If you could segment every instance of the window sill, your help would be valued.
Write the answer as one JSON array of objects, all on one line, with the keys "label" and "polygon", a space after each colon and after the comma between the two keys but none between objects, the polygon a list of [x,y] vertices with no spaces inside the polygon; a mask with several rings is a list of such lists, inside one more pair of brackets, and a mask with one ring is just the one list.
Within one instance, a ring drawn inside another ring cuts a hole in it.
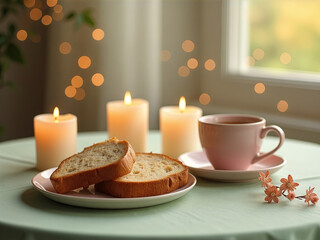
[{"label": "window sill", "polygon": [[256,83],[256,81],[266,82],[269,84],[277,86],[290,87],[294,88],[307,89],[320,90],[320,74],[311,73],[307,72],[293,71],[271,70],[267,70],[264,68],[260,68],[256,67],[245,70],[233,71],[225,71],[224,74],[227,80],[232,81],[243,81],[252,83],[253,79]]}]

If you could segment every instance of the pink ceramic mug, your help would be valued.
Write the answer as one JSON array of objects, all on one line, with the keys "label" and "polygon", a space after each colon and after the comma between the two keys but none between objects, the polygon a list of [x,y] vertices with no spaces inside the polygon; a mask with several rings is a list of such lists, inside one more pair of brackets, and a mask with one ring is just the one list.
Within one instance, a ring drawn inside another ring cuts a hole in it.
[{"label": "pink ceramic mug", "polygon": [[[271,155],[279,149],[285,140],[285,135],[283,131],[280,127],[274,125],[266,126],[266,121],[264,118],[256,116],[235,114],[219,114],[215,115],[209,115],[201,117],[198,121],[199,125],[199,134],[202,147],[212,165],[218,170],[246,170],[250,165]],[[260,150],[263,138],[266,136],[269,131],[275,131],[280,138],[279,143],[274,149],[266,153],[261,153]]]}]

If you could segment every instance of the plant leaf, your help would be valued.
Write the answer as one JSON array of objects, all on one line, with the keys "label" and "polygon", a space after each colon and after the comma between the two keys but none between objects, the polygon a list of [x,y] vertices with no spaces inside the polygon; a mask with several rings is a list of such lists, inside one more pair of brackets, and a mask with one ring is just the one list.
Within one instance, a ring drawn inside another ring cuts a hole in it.
[{"label": "plant leaf", "polygon": [[75,30],[78,30],[83,23],[84,21],[83,15],[82,14],[78,14],[75,19],[74,26]]},{"label": "plant leaf", "polygon": [[90,9],[85,9],[83,12],[79,13],[74,12],[70,12],[65,18],[65,20],[69,21],[70,20],[74,20],[74,29],[77,30],[83,25],[87,25],[91,27],[93,27],[95,26],[95,22],[91,16],[92,10]]},{"label": "plant leaf", "polygon": [[89,15],[91,15],[91,11],[86,13],[83,13],[83,17],[84,23],[85,23],[91,27],[95,27],[95,23],[91,16]]},{"label": "plant leaf", "polygon": [[21,63],[21,64],[24,63],[24,58],[21,51],[20,50],[15,44],[11,43],[9,43],[6,49],[5,54],[8,57],[13,61],[15,61]]},{"label": "plant leaf", "polygon": [[75,18],[76,14],[75,12],[70,12],[65,18],[65,20],[70,20],[74,18]]}]

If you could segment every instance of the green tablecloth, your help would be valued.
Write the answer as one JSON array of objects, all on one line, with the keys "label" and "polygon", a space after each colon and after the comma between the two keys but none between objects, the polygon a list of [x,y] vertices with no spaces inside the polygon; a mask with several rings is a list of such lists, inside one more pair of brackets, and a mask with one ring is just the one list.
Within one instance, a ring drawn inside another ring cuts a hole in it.
[{"label": "green tablecloth", "polygon": [[[296,200],[292,202],[284,199],[278,204],[269,204],[263,201],[265,196],[259,182],[251,183],[219,183],[198,178],[197,184],[193,190],[180,199],[161,205],[139,209],[117,210],[88,209],[60,204],[44,197],[31,186],[31,178],[38,173],[35,169],[35,143],[33,138],[28,138],[0,143],[0,239],[137,239],[246,239],[301,239],[305,240],[314,239],[320,239],[320,204],[308,207],[303,201]],[[320,146],[316,144],[288,139],[283,146],[276,154],[287,159],[287,164],[278,172],[273,175],[273,181],[278,183],[281,178],[291,174],[300,185],[297,190],[297,194],[305,194],[305,190],[310,186],[316,186],[315,192],[320,196]],[[106,139],[106,132],[80,133],[78,139],[78,150],[99,141]],[[150,132],[148,150],[155,152],[161,152],[159,132]],[[277,144],[277,138],[268,137],[263,148],[271,148]]]}]

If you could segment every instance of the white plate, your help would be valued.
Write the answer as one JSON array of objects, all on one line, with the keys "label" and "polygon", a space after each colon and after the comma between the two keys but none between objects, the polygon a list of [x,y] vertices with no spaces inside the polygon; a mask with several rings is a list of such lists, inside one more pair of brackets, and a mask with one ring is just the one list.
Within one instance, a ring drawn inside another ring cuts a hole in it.
[{"label": "white plate", "polygon": [[91,208],[114,209],[120,209],[135,208],[146,207],[160,204],[168,202],[176,199],[181,197],[190,191],[194,187],[196,183],[196,179],[193,175],[189,174],[188,182],[185,186],[178,189],[170,193],[156,196],[135,198],[116,198],[106,194],[95,192],[94,186],[92,185],[87,189],[78,189],[65,194],[60,194],[55,191],[52,185],[50,180],[50,176],[56,168],[52,168],[39,173],[32,179],[33,186],[45,196],[55,201],[66,204],[76,206]]},{"label": "white plate", "polygon": [[190,171],[197,176],[212,180],[224,182],[243,182],[258,181],[260,171],[266,172],[265,171],[269,170],[270,174],[274,173],[284,166],[286,162],[286,160],[276,155],[272,155],[252,165],[246,170],[215,170],[207,158],[203,151],[198,151],[194,152],[190,152],[183,154],[178,159],[187,166],[189,167]]}]

